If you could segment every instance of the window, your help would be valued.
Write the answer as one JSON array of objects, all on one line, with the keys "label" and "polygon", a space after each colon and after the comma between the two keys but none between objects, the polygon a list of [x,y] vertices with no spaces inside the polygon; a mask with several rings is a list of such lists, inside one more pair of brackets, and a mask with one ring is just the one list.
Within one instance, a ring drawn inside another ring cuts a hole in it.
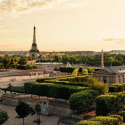
[{"label": "window", "polygon": [[103,76],[103,82],[106,83],[107,83],[107,77],[105,76]]}]

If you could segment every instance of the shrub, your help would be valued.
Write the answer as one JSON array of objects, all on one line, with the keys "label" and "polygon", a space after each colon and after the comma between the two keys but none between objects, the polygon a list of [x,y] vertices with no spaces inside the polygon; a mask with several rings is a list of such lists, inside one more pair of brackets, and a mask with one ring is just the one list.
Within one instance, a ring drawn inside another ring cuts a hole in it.
[{"label": "shrub", "polygon": [[54,70],[55,71],[60,71],[60,68],[59,67],[55,67]]},{"label": "shrub", "polygon": [[80,68],[75,68],[71,75],[71,77],[76,77],[78,73],[79,69]]},{"label": "shrub", "polygon": [[125,111],[121,111],[120,113],[119,111],[119,115],[123,117],[123,122],[125,122]]},{"label": "shrub", "polygon": [[83,82],[75,82],[63,81],[59,81],[55,79],[56,80],[45,80],[44,83],[52,83],[57,84],[66,85],[79,86],[83,86],[88,87],[88,84]]},{"label": "shrub", "polygon": [[109,86],[109,92],[123,92],[125,89],[125,83],[116,83],[118,84],[113,84]]},{"label": "shrub", "polygon": [[[105,84],[101,82],[97,81],[97,79],[96,79],[91,76],[87,75],[88,76],[84,76],[70,77],[66,77],[55,79],[57,78],[42,78],[37,80],[37,82],[44,83],[42,82],[46,82],[48,83],[49,81],[45,81],[47,80],[51,80],[50,83],[51,83],[52,80],[52,84],[53,83],[58,84],[73,85],[78,86],[76,85],[83,86],[87,86],[91,88],[91,89],[98,90],[100,94],[106,94],[108,91],[108,84]],[[62,82],[59,82],[60,81]],[[67,82],[68,81],[70,82]]]},{"label": "shrub", "polygon": [[88,69],[84,68],[82,68],[82,75],[88,75]]},{"label": "shrub", "polygon": [[115,95],[100,95],[102,96],[98,96],[96,99],[96,115],[101,116],[101,115],[104,116],[108,115],[113,114],[115,113],[114,108],[115,110],[115,105],[113,105],[117,102],[116,101],[117,96]]},{"label": "shrub", "polygon": [[92,121],[99,121],[102,123],[100,124],[109,125],[121,125],[122,123],[122,119],[121,121],[122,117],[120,120],[120,116],[97,116],[89,120]]},{"label": "shrub", "polygon": [[98,91],[94,90],[87,90],[85,91],[86,90],[79,92],[75,93],[72,95],[71,96],[69,100],[70,102],[70,108],[73,110],[77,110],[75,111],[81,112],[85,109],[87,109],[94,105],[95,101],[95,99],[98,95]]},{"label": "shrub", "polygon": [[40,69],[40,66],[36,65],[33,65],[33,69]]},{"label": "shrub", "polygon": [[52,77],[54,78],[49,78],[45,77],[47,78],[40,78],[35,81],[41,83],[42,83],[46,80],[52,80],[57,78]]},{"label": "shrub", "polygon": [[88,73],[90,74],[94,74],[92,73],[96,70],[94,68],[90,67],[86,69],[88,69]]},{"label": "shrub", "polygon": [[97,97],[96,102],[96,114],[99,115],[103,115],[103,116],[111,114],[118,114],[119,111],[123,110],[125,102],[125,92],[121,92],[117,93],[110,93],[113,95],[102,95]]},{"label": "shrub", "polygon": [[60,72],[67,72],[68,74],[74,72],[72,71],[76,68],[70,67],[60,67]]},{"label": "shrub", "polygon": [[51,83],[46,84],[48,83],[39,83],[33,82],[35,83],[26,83],[24,84],[25,92],[29,94],[33,94],[41,96],[45,96],[52,97],[56,98],[69,99],[69,98],[71,95],[71,94],[84,90],[89,89],[86,87],[74,86],[62,85],[58,85]]},{"label": "shrub", "polygon": [[85,121],[81,121],[74,125],[101,125],[101,122],[97,121],[91,121],[83,120]]}]

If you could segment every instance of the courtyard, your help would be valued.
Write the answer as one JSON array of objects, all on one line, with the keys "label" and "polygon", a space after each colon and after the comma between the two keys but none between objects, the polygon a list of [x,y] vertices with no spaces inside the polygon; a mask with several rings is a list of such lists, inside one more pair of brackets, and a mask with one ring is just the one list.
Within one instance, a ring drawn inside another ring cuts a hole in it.
[{"label": "courtyard", "polygon": [[[3,124],[6,125],[22,125],[23,121],[23,119],[21,118],[16,118],[17,114],[15,110],[15,107],[6,105],[0,104],[0,109],[6,111],[7,111],[9,118],[10,119]],[[52,115],[50,116],[45,116],[41,115],[40,118],[42,122],[41,121],[41,125],[57,125],[57,120],[58,122],[59,118],[60,117]],[[32,122],[37,118],[36,114],[32,116],[30,115],[25,118],[25,125],[37,125],[37,123]]]}]

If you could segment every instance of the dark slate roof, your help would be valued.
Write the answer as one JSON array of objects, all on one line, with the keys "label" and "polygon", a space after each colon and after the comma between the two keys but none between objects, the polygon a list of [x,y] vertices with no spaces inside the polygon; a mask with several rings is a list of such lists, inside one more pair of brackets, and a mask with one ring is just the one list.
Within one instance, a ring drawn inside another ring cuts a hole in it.
[{"label": "dark slate roof", "polygon": [[114,66],[110,67],[106,67],[103,69],[113,74],[116,74],[125,73],[125,66]]},{"label": "dark slate roof", "polygon": [[[114,74],[118,74],[125,73],[125,66],[113,66],[111,67],[105,67],[104,70],[108,71],[110,73]],[[99,69],[99,71],[100,71],[100,70]],[[98,71],[97,70],[97,72],[98,72]]]}]

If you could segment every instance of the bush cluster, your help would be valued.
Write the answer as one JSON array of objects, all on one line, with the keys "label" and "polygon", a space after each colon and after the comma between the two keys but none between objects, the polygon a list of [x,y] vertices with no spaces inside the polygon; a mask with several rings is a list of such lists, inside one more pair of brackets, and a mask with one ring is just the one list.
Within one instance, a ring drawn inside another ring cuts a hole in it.
[{"label": "bush cluster", "polygon": [[57,79],[53,77],[51,78],[47,77],[49,78],[45,77],[47,78],[40,78],[35,81],[41,83],[45,82],[45,80],[50,80]]},{"label": "bush cluster", "polygon": [[76,124],[77,125],[101,125],[101,122],[99,121],[91,121],[83,120],[85,121],[81,121]]},{"label": "bush cluster", "polygon": [[101,125],[121,125],[123,121],[122,122],[122,117],[121,117],[117,115],[113,115],[115,116],[97,116],[89,120],[92,121],[100,121],[101,123]]},{"label": "bush cluster", "polygon": [[123,122],[125,122],[125,111],[121,111],[118,113],[122,118],[123,116]]},{"label": "bush cluster", "polygon": [[79,68],[75,68],[71,75],[71,77],[76,77],[78,74]]},{"label": "bush cluster", "polygon": [[97,97],[99,93],[97,92],[99,91],[93,90],[86,90],[79,92],[75,93],[72,95],[71,96],[69,100],[70,102],[70,109],[75,110],[79,112],[81,112],[85,109],[87,109],[94,105],[96,97]]},{"label": "bush cluster", "polygon": [[101,115],[105,116],[107,115],[118,114],[120,110],[122,110],[124,106],[125,102],[125,92],[120,92],[118,93],[110,93],[113,95],[102,95],[97,97],[96,100],[96,114],[101,116]]},{"label": "bush cluster", "polygon": [[88,69],[86,68],[82,68],[82,75],[88,75]]},{"label": "bush cluster", "polygon": [[48,83],[52,83],[56,84],[67,85],[77,86],[81,86],[84,87],[82,86],[88,87],[88,84],[83,82],[73,82],[65,81],[51,80],[46,80],[43,82]]},{"label": "bush cluster", "polygon": [[68,74],[73,72],[75,68],[73,67],[60,67],[60,72],[64,72],[68,73]]},{"label": "bush cluster", "polygon": [[[84,76],[70,77],[66,77],[55,79],[57,78],[46,78],[38,79],[37,82],[42,83],[44,82],[45,84],[45,82],[50,83],[58,84],[69,85],[73,85],[78,86],[76,85],[81,86],[87,86],[94,90],[98,90],[100,94],[106,94],[108,91],[108,85],[101,82],[97,81],[98,80],[92,77],[93,76],[86,75]],[[50,81],[50,82],[48,81],[49,79]]]},{"label": "bush cluster", "polygon": [[88,89],[87,87],[74,86],[62,85],[58,85],[51,83],[47,83],[49,84],[45,83],[29,82],[24,84],[25,93],[29,94],[33,94],[41,96],[44,96],[58,98],[65,99],[69,99],[70,96],[75,93],[80,91]]},{"label": "bush cluster", "polygon": [[113,84],[109,86],[109,92],[121,92],[125,91],[125,83],[116,83],[118,84]]},{"label": "bush cluster", "polygon": [[113,115],[109,116],[98,116],[94,117],[89,120],[86,120],[78,122],[76,125],[122,125],[123,123],[123,118],[121,116],[117,115]]}]

